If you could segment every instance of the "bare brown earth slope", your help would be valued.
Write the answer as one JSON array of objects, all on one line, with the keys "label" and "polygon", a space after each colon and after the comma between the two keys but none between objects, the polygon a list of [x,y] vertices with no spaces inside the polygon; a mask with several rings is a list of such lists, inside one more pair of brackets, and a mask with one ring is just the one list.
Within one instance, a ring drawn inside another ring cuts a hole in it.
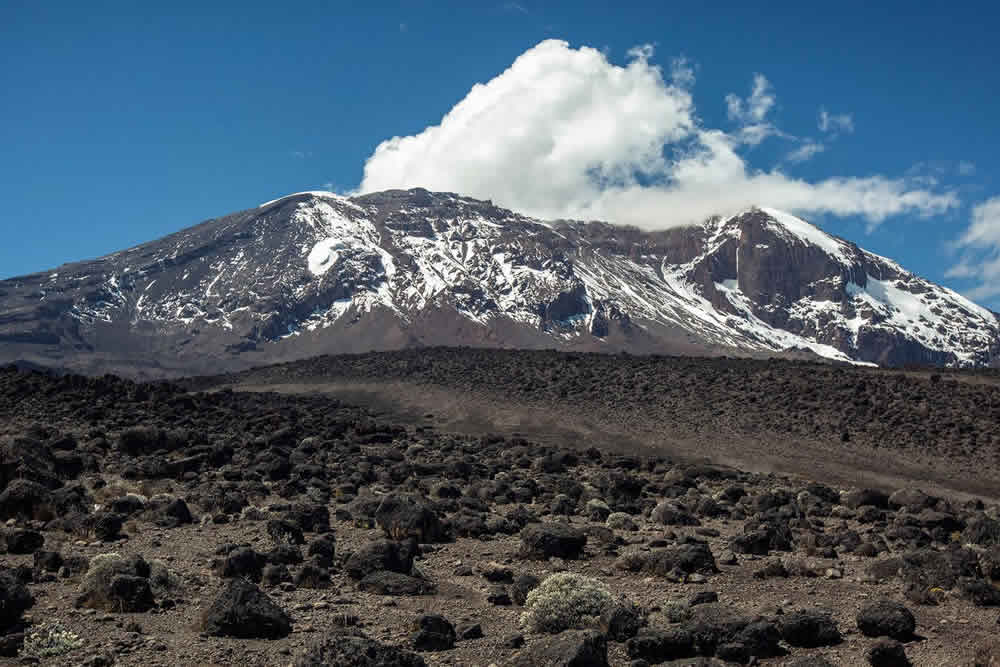
[{"label": "bare brown earth slope", "polygon": [[408,419],[430,413],[437,427],[470,433],[497,432],[528,435],[541,441],[570,446],[596,443],[622,452],[665,454],[688,459],[705,458],[751,470],[796,473],[831,482],[893,487],[915,482],[943,491],[1000,498],[1000,376],[995,371],[955,372],[887,370],[781,360],[615,355],[464,348],[432,348],[394,352],[322,357],[252,370],[231,376],[194,380],[191,386],[227,385],[249,390],[270,389],[287,392],[325,392]]}]

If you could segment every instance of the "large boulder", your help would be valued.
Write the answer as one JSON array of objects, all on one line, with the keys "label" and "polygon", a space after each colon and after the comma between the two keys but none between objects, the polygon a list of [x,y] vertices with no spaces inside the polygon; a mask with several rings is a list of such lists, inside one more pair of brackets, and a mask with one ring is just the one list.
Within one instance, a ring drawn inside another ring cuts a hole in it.
[{"label": "large boulder", "polygon": [[448,542],[449,537],[443,524],[436,513],[427,503],[417,496],[393,493],[384,496],[375,513],[376,522],[389,538],[397,541],[414,539],[420,543]]},{"label": "large boulder", "polygon": [[677,546],[627,553],[616,562],[617,567],[626,571],[639,572],[661,576],[682,576],[695,573],[704,574],[712,574],[718,572],[716,561],[707,543],[696,541],[691,541]]},{"label": "large boulder", "polygon": [[244,578],[256,583],[260,583],[263,568],[267,561],[266,557],[249,547],[237,547],[229,552],[217,565],[216,570],[218,575],[224,578]]},{"label": "large boulder", "polygon": [[650,516],[651,520],[661,525],[674,526],[695,526],[700,525],[700,521],[696,517],[686,510],[672,502],[668,501],[662,501],[653,509]]},{"label": "large boulder", "polygon": [[112,601],[112,611],[133,612],[142,612],[147,611],[153,607],[155,603],[152,589],[148,578],[124,574],[113,576],[110,582],[109,595]]},{"label": "large boulder", "polygon": [[103,542],[110,542],[115,541],[121,538],[120,532],[124,525],[125,521],[125,517],[119,514],[112,512],[100,512],[92,516],[94,537]]},{"label": "large boulder", "polygon": [[15,529],[7,532],[4,536],[8,553],[13,554],[31,554],[41,549],[44,544],[44,536],[38,531],[22,529]]},{"label": "large boulder", "polygon": [[282,518],[292,522],[301,530],[307,533],[330,533],[330,510],[324,505],[317,503],[296,503],[285,512]]},{"label": "large boulder", "polygon": [[744,534],[736,536],[731,540],[730,549],[735,553],[742,553],[760,555],[767,555],[771,550],[782,551],[792,551],[792,533],[787,523],[777,519],[766,521],[748,521],[744,526]]},{"label": "large boulder", "polygon": [[80,587],[80,592],[75,602],[76,606],[112,612],[141,613],[150,610],[154,604],[154,597],[149,581],[151,570],[149,564],[140,556],[122,557],[114,553],[96,556],[92,559]]},{"label": "large boulder", "polygon": [[535,640],[505,664],[509,667],[608,667],[607,642],[604,636],[594,630],[568,630],[556,635],[548,636]]},{"label": "large boulder", "polygon": [[886,638],[882,638],[877,641],[866,651],[865,656],[869,664],[873,667],[910,667],[911,664],[905,652],[905,648],[900,642],[893,639]]},{"label": "large boulder", "polygon": [[780,631],[772,621],[764,618],[741,616],[715,604],[700,605],[692,610],[692,618],[682,626],[692,637],[698,653],[702,655],[716,655],[721,658],[738,662],[745,662],[752,656],[763,658],[780,654],[779,643],[781,639]]},{"label": "large boulder", "polygon": [[896,491],[889,496],[888,500],[888,504],[890,508],[895,510],[902,509],[912,512],[918,512],[923,509],[932,507],[936,504],[937,499],[928,495],[921,490],[913,487],[907,487]]},{"label": "large boulder", "polygon": [[276,544],[295,545],[301,545],[305,543],[304,533],[296,524],[284,519],[274,519],[267,522],[267,530],[268,534]]},{"label": "large boulder", "polygon": [[792,646],[808,648],[838,644],[841,640],[841,635],[837,627],[836,623],[828,613],[817,611],[810,610],[791,613],[781,617],[779,621],[779,629],[783,640]]},{"label": "large boulder", "polygon": [[9,483],[0,495],[0,519],[6,520],[11,518],[25,520],[49,520],[55,515],[51,491],[41,484],[25,479],[15,479]]},{"label": "large boulder", "polygon": [[369,574],[359,581],[358,586],[359,590],[389,596],[414,596],[435,594],[436,586],[431,582],[421,578],[390,571],[377,571]]},{"label": "large boulder", "polygon": [[852,510],[862,506],[872,506],[881,509],[889,509],[889,495],[877,489],[868,489],[858,489],[846,492],[841,494],[841,503]]},{"label": "large boulder", "polygon": [[962,542],[987,547],[1000,545],[1000,521],[994,519],[982,514],[976,516],[968,522],[961,536]]},{"label": "large boulder", "polygon": [[522,606],[525,604],[528,594],[537,587],[542,582],[538,578],[530,574],[520,574],[514,578],[513,582],[508,587],[509,596],[515,604]]},{"label": "large boulder", "polygon": [[889,600],[880,600],[861,609],[857,615],[856,619],[859,630],[865,635],[871,637],[880,637],[885,636],[902,641],[912,638],[916,625],[914,616],[905,606],[897,602]]},{"label": "large boulder", "polygon": [[19,580],[12,570],[4,569],[0,571],[0,633],[19,622],[22,614],[34,604],[35,600],[23,582]]},{"label": "large boulder", "polygon": [[412,569],[413,561],[416,545],[411,542],[401,543],[388,540],[377,540],[364,544],[351,554],[344,565],[344,569],[349,576],[355,579],[362,579],[373,572],[388,571],[409,574]]},{"label": "large boulder", "polygon": [[626,651],[628,656],[634,660],[643,660],[653,664],[696,656],[695,642],[690,632],[682,628],[669,628],[661,630],[647,629],[626,642]]},{"label": "large boulder", "polygon": [[614,604],[607,606],[600,618],[600,630],[610,641],[623,642],[635,636],[645,624],[645,619],[641,610],[635,604],[625,600],[619,600]]},{"label": "large boulder", "polygon": [[445,617],[434,614],[424,614],[415,619],[410,639],[415,650],[433,652],[453,649],[456,641],[456,634],[454,626]]},{"label": "large boulder", "polygon": [[229,581],[216,599],[203,615],[201,621],[201,631],[213,636],[226,636],[249,639],[261,638],[274,639],[287,636],[291,631],[291,618],[254,584],[242,579],[233,579]]},{"label": "large boulder", "polygon": [[582,531],[568,524],[551,522],[553,523],[534,523],[526,525],[520,533],[521,545],[520,554],[523,558],[541,560],[556,557],[566,559],[576,559],[581,556],[587,541],[587,535]]}]

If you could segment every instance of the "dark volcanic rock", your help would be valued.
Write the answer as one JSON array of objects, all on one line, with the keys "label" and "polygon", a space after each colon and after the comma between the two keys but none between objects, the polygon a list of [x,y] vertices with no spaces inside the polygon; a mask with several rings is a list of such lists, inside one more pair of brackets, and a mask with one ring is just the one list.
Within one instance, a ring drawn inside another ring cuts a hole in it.
[{"label": "dark volcanic rock", "polygon": [[8,553],[15,554],[27,554],[34,553],[44,545],[44,536],[37,531],[20,529],[14,529],[6,533],[4,537]]},{"label": "dark volcanic rock", "polygon": [[294,579],[295,585],[300,588],[315,589],[323,589],[330,588],[331,585],[329,572],[325,569],[311,563],[307,563],[299,570]]},{"label": "dark volcanic rock", "polygon": [[391,494],[384,497],[375,513],[375,518],[378,524],[391,539],[399,541],[413,539],[421,543],[446,542],[449,537],[440,519],[431,507],[418,497],[405,494]]},{"label": "dark volcanic rock", "polygon": [[457,627],[456,632],[459,639],[465,641],[479,639],[484,637],[484,635],[481,624],[477,623],[472,624],[464,624]]},{"label": "dark volcanic rock", "polygon": [[694,637],[690,633],[681,628],[671,628],[666,630],[646,630],[626,642],[626,650],[629,657],[633,659],[643,659],[653,664],[695,656],[696,654]]},{"label": "dark volcanic rock", "polygon": [[124,525],[125,518],[121,515],[111,512],[103,512],[95,515],[93,527],[95,537],[99,540],[105,542],[115,541],[121,537],[120,531]]},{"label": "dark volcanic rock", "polygon": [[49,551],[34,551],[34,567],[37,572],[58,572],[64,563],[64,558],[59,552]]},{"label": "dark volcanic rock", "polygon": [[650,516],[652,520],[660,524],[670,526],[695,526],[700,525],[700,521],[689,512],[668,501],[663,501],[654,508]]},{"label": "dark volcanic rock", "polygon": [[893,639],[883,638],[877,641],[866,651],[865,656],[869,664],[873,667],[910,667],[911,664],[905,653],[905,647],[900,642]]},{"label": "dark volcanic rock", "polygon": [[542,560],[553,557],[568,559],[576,559],[580,557],[587,542],[587,535],[582,531],[567,524],[559,523],[533,523],[524,527],[520,533],[521,543],[520,555],[525,558]]},{"label": "dark volcanic rock", "polygon": [[268,535],[278,544],[300,545],[305,543],[305,539],[302,530],[295,524],[286,520],[277,519],[268,521],[267,526]]},{"label": "dark volcanic rock", "polygon": [[392,571],[377,571],[369,574],[359,581],[358,588],[363,591],[373,592],[381,595],[398,596],[414,596],[434,594],[436,587],[433,583],[423,579]]},{"label": "dark volcanic rock", "polygon": [[150,610],[155,602],[149,581],[151,572],[150,565],[139,555],[126,558],[111,554],[93,558],[81,585],[80,594],[75,602],[76,606],[97,609],[112,612],[141,613]]},{"label": "dark volcanic rock", "polygon": [[21,614],[32,606],[35,600],[25,585],[16,578],[11,570],[3,569],[0,573],[0,633],[19,621]]},{"label": "dark volcanic rock", "polygon": [[336,552],[336,544],[333,536],[325,536],[316,539],[309,544],[307,551],[309,558],[319,566],[328,568],[332,566]]},{"label": "dark volcanic rock", "polygon": [[363,545],[350,555],[344,566],[344,570],[354,579],[361,579],[374,572],[387,571],[407,574],[411,572],[416,545],[412,543],[401,543],[388,540],[377,540]]},{"label": "dark volcanic rock", "polygon": [[681,575],[694,573],[711,574],[718,572],[716,561],[707,543],[696,541],[672,547],[654,549],[647,552],[635,552],[624,555],[616,563],[618,567],[627,571],[647,573],[662,576],[667,576],[677,573]]},{"label": "dark volcanic rock", "polygon": [[511,598],[514,603],[520,606],[525,604],[528,594],[540,584],[540,579],[530,574],[521,574],[516,577],[512,583],[507,587]]},{"label": "dark volcanic rock", "polygon": [[256,583],[261,582],[262,571],[267,560],[265,556],[248,547],[238,547],[227,554],[218,569],[218,574],[224,578],[245,578]]},{"label": "dark volcanic rock", "polygon": [[981,607],[993,607],[1000,606],[1000,591],[989,583],[981,579],[970,578],[960,580],[958,584],[958,588],[963,598],[970,600],[975,605]]},{"label": "dark volcanic rock", "polygon": [[419,617],[413,622],[413,633],[410,638],[413,646],[417,651],[443,651],[453,649],[456,641],[456,633],[453,625],[441,615],[426,614]]},{"label": "dark volcanic rock", "polygon": [[291,618],[255,585],[242,579],[234,579],[229,581],[216,599],[203,615],[201,621],[201,630],[210,635],[243,638],[263,638],[272,639],[287,636],[291,631]]},{"label": "dark volcanic rock", "polygon": [[160,526],[169,528],[192,523],[193,519],[190,509],[183,498],[167,498],[159,499],[154,497],[150,502],[150,506],[147,511],[154,523]]},{"label": "dark volcanic rock", "polygon": [[516,656],[506,663],[504,667],[608,667],[607,645],[606,640],[601,634],[594,631],[578,630],[570,630],[551,636],[546,636],[533,640],[529,646],[519,652]]},{"label": "dark volcanic rock", "polygon": [[646,623],[641,610],[635,605],[626,601],[619,601],[605,609],[599,620],[601,631],[610,641],[623,642],[635,636]]},{"label": "dark volcanic rock", "polygon": [[116,575],[110,581],[109,596],[112,603],[112,611],[131,612],[146,612],[154,606],[154,599],[149,580],[143,577],[128,575]]},{"label": "dark volcanic rock", "polygon": [[328,667],[336,665],[338,667],[426,667],[425,661],[417,654],[364,637],[349,635],[335,635],[320,639],[295,660],[294,667]]},{"label": "dark volcanic rock", "polygon": [[878,637],[885,636],[902,641],[910,639],[913,635],[916,625],[914,616],[906,607],[899,603],[888,600],[881,600],[862,608],[857,615],[857,624],[860,631],[868,637]]},{"label": "dark volcanic rock", "polygon": [[792,646],[801,647],[814,647],[834,645],[841,641],[841,636],[836,624],[828,613],[810,610],[791,613],[782,616],[779,621],[779,628],[783,640]]},{"label": "dark volcanic rock", "polygon": [[39,483],[24,479],[14,479],[0,494],[0,519],[5,519],[15,518],[24,520],[37,519],[47,520],[53,516],[52,501],[52,494],[48,489]]}]

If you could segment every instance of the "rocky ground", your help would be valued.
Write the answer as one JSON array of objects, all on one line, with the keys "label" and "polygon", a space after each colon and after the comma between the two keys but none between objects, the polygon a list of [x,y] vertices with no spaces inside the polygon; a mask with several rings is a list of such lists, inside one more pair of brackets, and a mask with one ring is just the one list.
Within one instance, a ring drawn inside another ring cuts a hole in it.
[{"label": "rocky ground", "polygon": [[[905,488],[857,488],[658,455],[634,455],[602,442],[558,446],[508,434],[445,433],[425,419],[380,415],[318,392],[192,391],[195,385],[137,384],[112,377],[56,376],[0,369],[0,548],[0,652],[10,664],[97,665],[292,665],[301,666],[762,664],[769,665],[989,665],[1000,659],[993,649],[1000,595],[1000,520],[997,505]],[[905,396],[928,396],[954,423],[936,425],[938,432],[963,434],[992,456],[994,428],[968,407],[988,400],[996,385],[909,374],[859,387],[854,371],[804,365],[820,397],[847,390],[870,401],[854,409],[877,410],[883,386],[898,386]],[[776,374],[766,402],[794,406],[807,399],[793,374]],[[754,367],[719,363],[717,385],[757,376]],[[598,365],[588,371],[608,395],[627,396],[628,384],[609,380]],[[645,392],[669,388],[669,377],[649,372]],[[583,367],[568,386],[589,387]],[[866,430],[849,424],[849,441]],[[564,406],[580,405],[567,390]]]},{"label": "rocky ground", "polygon": [[898,370],[772,360],[587,354],[546,351],[431,348],[393,352],[331,356],[265,367],[230,376],[187,381],[193,389],[220,386],[289,392],[321,391],[366,404],[408,421],[432,412],[432,425],[475,435],[484,431],[517,432],[547,443],[578,447],[596,445],[629,453],[667,454],[679,459],[708,458],[746,470],[788,472],[843,485],[904,486],[914,482],[943,494],[970,494],[1000,501],[1000,379],[998,371]]}]

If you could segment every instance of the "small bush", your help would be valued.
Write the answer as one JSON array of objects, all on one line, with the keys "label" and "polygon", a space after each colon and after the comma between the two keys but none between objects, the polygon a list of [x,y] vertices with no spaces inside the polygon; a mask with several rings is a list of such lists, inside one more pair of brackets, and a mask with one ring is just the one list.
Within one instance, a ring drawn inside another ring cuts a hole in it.
[{"label": "small bush", "polygon": [[83,647],[84,643],[79,636],[56,623],[46,623],[36,627],[26,634],[20,654],[23,657],[39,659],[61,656]]},{"label": "small bush", "polygon": [[682,623],[691,619],[692,615],[692,611],[687,602],[681,601],[672,601],[664,605],[662,611],[663,616],[670,624]]},{"label": "small bush", "polygon": [[571,573],[561,573],[550,576],[528,594],[525,605],[527,610],[521,615],[521,624],[527,631],[536,632],[558,633],[566,629],[595,627],[598,623],[601,615],[613,602],[610,591],[598,580]]}]

